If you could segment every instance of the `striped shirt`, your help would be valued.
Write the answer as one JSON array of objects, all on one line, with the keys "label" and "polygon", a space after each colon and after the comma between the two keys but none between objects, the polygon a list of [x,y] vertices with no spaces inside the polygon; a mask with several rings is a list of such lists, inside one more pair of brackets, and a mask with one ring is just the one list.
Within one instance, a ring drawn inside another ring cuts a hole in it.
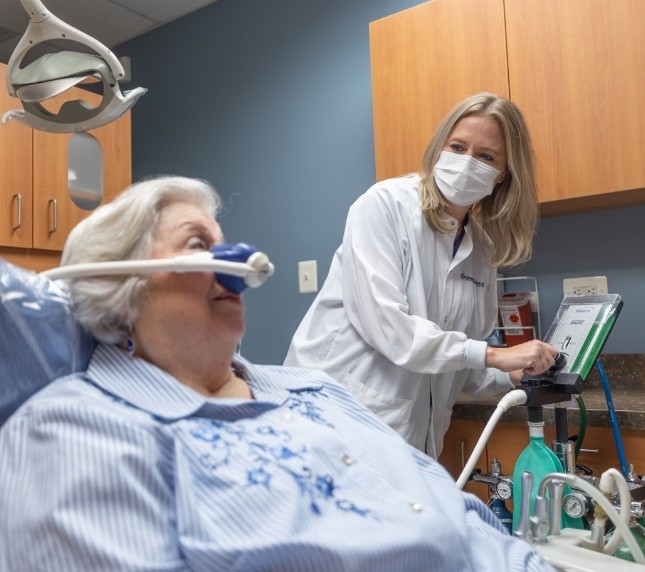
[{"label": "striped shirt", "polygon": [[441,465],[408,445],[336,383],[320,371],[272,366],[255,366],[240,358],[235,364],[243,369],[255,399],[214,399],[203,396],[156,367],[113,346],[98,345],[86,372],[57,379],[27,401],[0,430],[0,568],[1,572],[46,571],[330,571],[531,571],[552,570],[528,544],[507,534],[491,512],[475,497],[461,492]]}]

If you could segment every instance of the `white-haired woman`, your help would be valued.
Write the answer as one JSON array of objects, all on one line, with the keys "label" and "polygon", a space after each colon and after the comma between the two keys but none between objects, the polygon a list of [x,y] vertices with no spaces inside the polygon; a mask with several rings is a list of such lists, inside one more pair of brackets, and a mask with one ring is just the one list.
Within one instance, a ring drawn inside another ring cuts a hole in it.
[{"label": "white-haired woman", "polygon": [[485,341],[497,323],[496,269],[520,264],[530,258],[537,217],[537,199],[529,134],[519,109],[509,99],[481,92],[458,103],[438,127],[424,154],[422,173],[378,182],[350,207],[341,247],[335,253],[327,279],[294,336],[284,364],[319,368],[344,385],[411,444],[435,458],[440,454],[454,404],[461,391],[482,398],[510,390],[523,372],[538,375],[553,365],[557,349],[538,340],[507,348],[488,347]]},{"label": "white-haired woman", "polygon": [[[234,353],[244,329],[242,298],[222,287],[210,272],[158,273],[143,277],[78,278],[70,281],[71,298],[79,320],[99,341],[86,372],[57,379],[23,404],[0,431],[0,571],[8,571],[269,571],[514,570],[552,570],[528,544],[505,533],[493,514],[477,499],[458,490],[453,480],[437,463],[412,448],[323,372],[304,369],[253,365]],[[174,176],[141,182],[92,214],[71,233],[63,255],[65,264],[141,258],[163,258],[208,249],[224,239],[215,217],[218,199],[207,183]]]}]

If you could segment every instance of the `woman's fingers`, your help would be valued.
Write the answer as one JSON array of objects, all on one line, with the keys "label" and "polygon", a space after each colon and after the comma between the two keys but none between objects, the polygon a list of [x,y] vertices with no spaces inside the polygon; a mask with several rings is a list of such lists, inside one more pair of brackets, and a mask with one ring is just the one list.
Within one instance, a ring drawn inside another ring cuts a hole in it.
[{"label": "woman's fingers", "polygon": [[527,362],[524,366],[524,372],[530,375],[535,375],[540,374],[548,370],[555,362],[555,357],[557,354],[557,349],[549,344],[535,340],[531,342],[525,342],[528,347],[529,351]]}]

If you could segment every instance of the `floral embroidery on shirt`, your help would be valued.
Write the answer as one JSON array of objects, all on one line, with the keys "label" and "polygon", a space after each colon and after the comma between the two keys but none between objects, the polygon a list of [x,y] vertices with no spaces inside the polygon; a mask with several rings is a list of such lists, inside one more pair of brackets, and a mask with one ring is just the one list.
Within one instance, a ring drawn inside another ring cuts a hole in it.
[{"label": "floral embroidery on shirt", "polygon": [[[272,491],[272,483],[278,473],[286,475],[294,481],[302,494],[308,499],[310,511],[318,515],[322,514],[324,502],[344,512],[350,512],[362,517],[375,517],[370,510],[359,507],[349,500],[336,496],[339,491],[333,477],[328,474],[317,474],[307,466],[307,458],[310,453],[309,447],[305,444],[297,443],[290,432],[270,425],[251,427],[251,422],[240,420],[231,423],[214,420],[206,420],[202,419],[191,429],[190,434],[195,438],[207,444],[208,450],[199,457],[202,467],[209,472],[216,473],[224,466],[229,466],[234,451],[245,451],[250,466],[245,469],[242,485],[246,487],[262,487],[268,491]],[[323,410],[308,400],[301,394],[290,396],[286,403],[288,408],[317,423],[333,428],[322,416]]]},{"label": "floral embroidery on shirt", "polygon": [[292,396],[286,402],[286,406],[292,410],[297,412],[317,423],[323,424],[333,429],[333,425],[329,423],[322,418],[322,409],[311,401],[303,397],[306,395],[315,399],[321,397],[327,397],[322,388],[306,388],[299,390],[291,390]]}]

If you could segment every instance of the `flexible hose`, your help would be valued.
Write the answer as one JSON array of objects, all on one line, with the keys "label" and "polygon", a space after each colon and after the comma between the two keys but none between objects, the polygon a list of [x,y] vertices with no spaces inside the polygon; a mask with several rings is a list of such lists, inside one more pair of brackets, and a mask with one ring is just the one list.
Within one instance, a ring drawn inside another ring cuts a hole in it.
[{"label": "flexible hose", "polygon": [[[611,468],[601,474],[599,485],[599,490],[606,495],[610,495],[613,491],[613,483],[615,483],[619,493],[620,503],[620,517],[628,527],[630,521],[631,495],[629,486],[618,470]],[[612,555],[617,549],[621,539],[621,535],[614,533],[604,547],[604,553]]]},{"label": "flexible hose", "polygon": [[576,394],[575,398],[579,408],[580,424],[577,439],[576,437],[574,449],[575,453],[574,455],[576,461],[578,457],[584,440],[586,431],[587,421],[586,407],[582,398],[581,394]]},{"label": "flexible hose", "polygon": [[475,465],[479,459],[484,448],[494,428],[502,414],[512,406],[524,404],[527,400],[528,396],[526,392],[520,389],[516,389],[509,392],[501,399],[486,425],[478,441],[460,475],[456,482],[458,487],[462,489],[469,478]]},{"label": "flexible hose", "polygon": [[616,446],[622,474],[626,477],[629,471],[621,436],[619,424],[607,375],[601,360],[597,359],[595,364],[599,374],[607,403],[608,411],[612,428],[614,439]]},{"label": "flexible hose", "polygon": [[[565,473],[549,473],[544,479],[564,481],[571,486],[581,490],[589,495],[605,512],[607,516],[613,523],[616,527],[614,534],[625,541],[635,561],[640,564],[645,564],[645,556],[639,546],[634,536],[627,525],[614,508],[608,499],[595,487],[585,480],[573,474]],[[629,507],[625,507],[621,506],[621,511],[629,512]],[[617,470],[617,478],[624,479]]]}]

